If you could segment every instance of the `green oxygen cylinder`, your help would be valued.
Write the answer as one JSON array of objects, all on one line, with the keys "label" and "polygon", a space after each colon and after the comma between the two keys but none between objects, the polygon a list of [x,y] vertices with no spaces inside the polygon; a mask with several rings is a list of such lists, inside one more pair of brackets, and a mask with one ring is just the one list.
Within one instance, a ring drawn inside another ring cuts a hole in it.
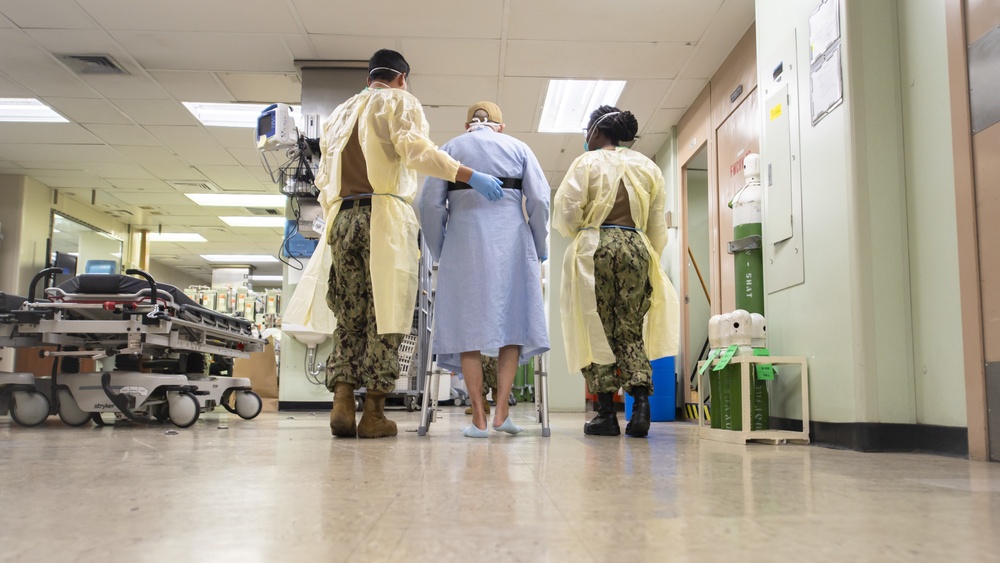
[{"label": "green oxygen cylinder", "polygon": [[752,153],[745,156],[744,165],[745,186],[734,197],[729,206],[733,209],[734,239],[729,245],[729,251],[734,257],[735,283],[736,293],[735,298],[736,309],[741,309],[750,313],[765,314],[764,302],[762,240],[762,191],[759,167],[759,155]]},{"label": "green oxygen cylinder", "polygon": [[[734,240],[729,243],[729,252],[734,256],[735,296],[736,309],[764,316],[763,256],[762,251],[762,202],[763,192],[760,179],[760,156],[751,152],[744,159],[744,170],[745,184],[728,205],[733,209]],[[751,370],[751,417],[753,430],[760,430],[769,428],[769,398],[766,382],[759,380],[755,370]]]},{"label": "green oxygen cylinder", "polygon": [[[708,361],[709,365],[705,368],[709,373],[709,392],[706,394],[712,398],[709,408],[710,418],[710,428],[722,429],[722,388],[720,372],[712,370],[711,362],[720,356],[725,349],[722,338],[722,314],[710,317],[708,330],[709,334],[710,350]],[[699,388],[699,393],[705,393],[704,389]]]}]

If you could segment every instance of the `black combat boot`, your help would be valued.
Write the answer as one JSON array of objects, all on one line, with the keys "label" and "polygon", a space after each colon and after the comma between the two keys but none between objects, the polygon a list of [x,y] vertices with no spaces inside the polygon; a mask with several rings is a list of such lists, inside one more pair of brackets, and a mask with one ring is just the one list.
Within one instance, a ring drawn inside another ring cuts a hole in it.
[{"label": "black combat boot", "polygon": [[632,413],[630,421],[626,427],[625,433],[630,436],[637,437],[646,437],[650,426],[650,418],[649,387],[637,387],[633,389],[631,394],[633,398]]},{"label": "black combat boot", "polygon": [[584,424],[584,433],[588,435],[615,436],[620,435],[621,430],[616,414],[614,404],[614,393],[597,393],[599,406],[598,409],[598,415],[589,422]]}]

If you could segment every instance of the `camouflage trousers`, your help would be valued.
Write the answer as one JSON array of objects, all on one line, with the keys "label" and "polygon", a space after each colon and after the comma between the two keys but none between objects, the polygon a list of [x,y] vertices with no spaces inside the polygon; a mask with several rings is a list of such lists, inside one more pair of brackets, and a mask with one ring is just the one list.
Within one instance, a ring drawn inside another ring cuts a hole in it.
[{"label": "camouflage trousers", "polygon": [[591,393],[617,392],[620,387],[630,394],[635,387],[648,387],[652,395],[652,369],[644,350],[642,334],[644,317],[650,306],[651,286],[648,279],[649,254],[638,232],[617,228],[601,228],[600,243],[594,254],[597,309],[608,341],[617,362],[608,365],[591,364],[582,370]]},{"label": "camouflage trousers", "polygon": [[339,211],[330,230],[329,241],[332,257],[326,302],[338,321],[333,336],[334,348],[327,362],[326,387],[332,391],[337,383],[348,383],[356,389],[363,386],[370,391],[393,392],[399,372],[398,349],[404,338],[402,334],[377,334],[370,268],[370,238],[371,206],[357,207]]},{"label": "camouflage trousers", "polygon": [[483,379],[482,394],[485,395],[489,394],[490,390],[498,387],[498,358],[482,355],[481,355]]}]

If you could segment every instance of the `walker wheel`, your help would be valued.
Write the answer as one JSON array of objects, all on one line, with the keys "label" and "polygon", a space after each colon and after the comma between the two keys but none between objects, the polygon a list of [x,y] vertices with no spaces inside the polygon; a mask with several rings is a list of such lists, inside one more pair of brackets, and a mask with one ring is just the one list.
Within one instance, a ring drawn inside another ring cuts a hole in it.
[{"label": "walker wheel", "polygon": [[355,396],[355,407],[357,412],[359,412],[363,411],[364,402],[363,398],[359,396]]}]

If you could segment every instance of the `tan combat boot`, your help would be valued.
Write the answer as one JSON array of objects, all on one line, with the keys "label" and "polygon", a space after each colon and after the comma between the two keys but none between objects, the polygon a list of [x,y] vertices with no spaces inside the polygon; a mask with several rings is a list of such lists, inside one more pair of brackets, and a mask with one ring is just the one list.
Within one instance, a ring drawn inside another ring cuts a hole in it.
[{"label": "tan combat boot", "polygon": [[[483,397],[484,409],[486,414],[490,414],[490,405],[487,399],[487,395],[484,394]],[[469,406],[465,411],[465,415],[473,415],[473,407]]]},{"label": "tan combat boot", "polygon": [[384,415],[384,411],[385,393],[368,391],[365,399],[362,417],[357,427],[357,434],[359,438],[372,438],[391,437],[397,435],[397,427],[395,422],[387,419]]},{"label": "tan combat boot", "polygon": [[354,387],[348,383],[335,383],[333,406],[330,417],[330,424],[332,435],[339,437],[356,437],[357,433],[355,414]]}]

